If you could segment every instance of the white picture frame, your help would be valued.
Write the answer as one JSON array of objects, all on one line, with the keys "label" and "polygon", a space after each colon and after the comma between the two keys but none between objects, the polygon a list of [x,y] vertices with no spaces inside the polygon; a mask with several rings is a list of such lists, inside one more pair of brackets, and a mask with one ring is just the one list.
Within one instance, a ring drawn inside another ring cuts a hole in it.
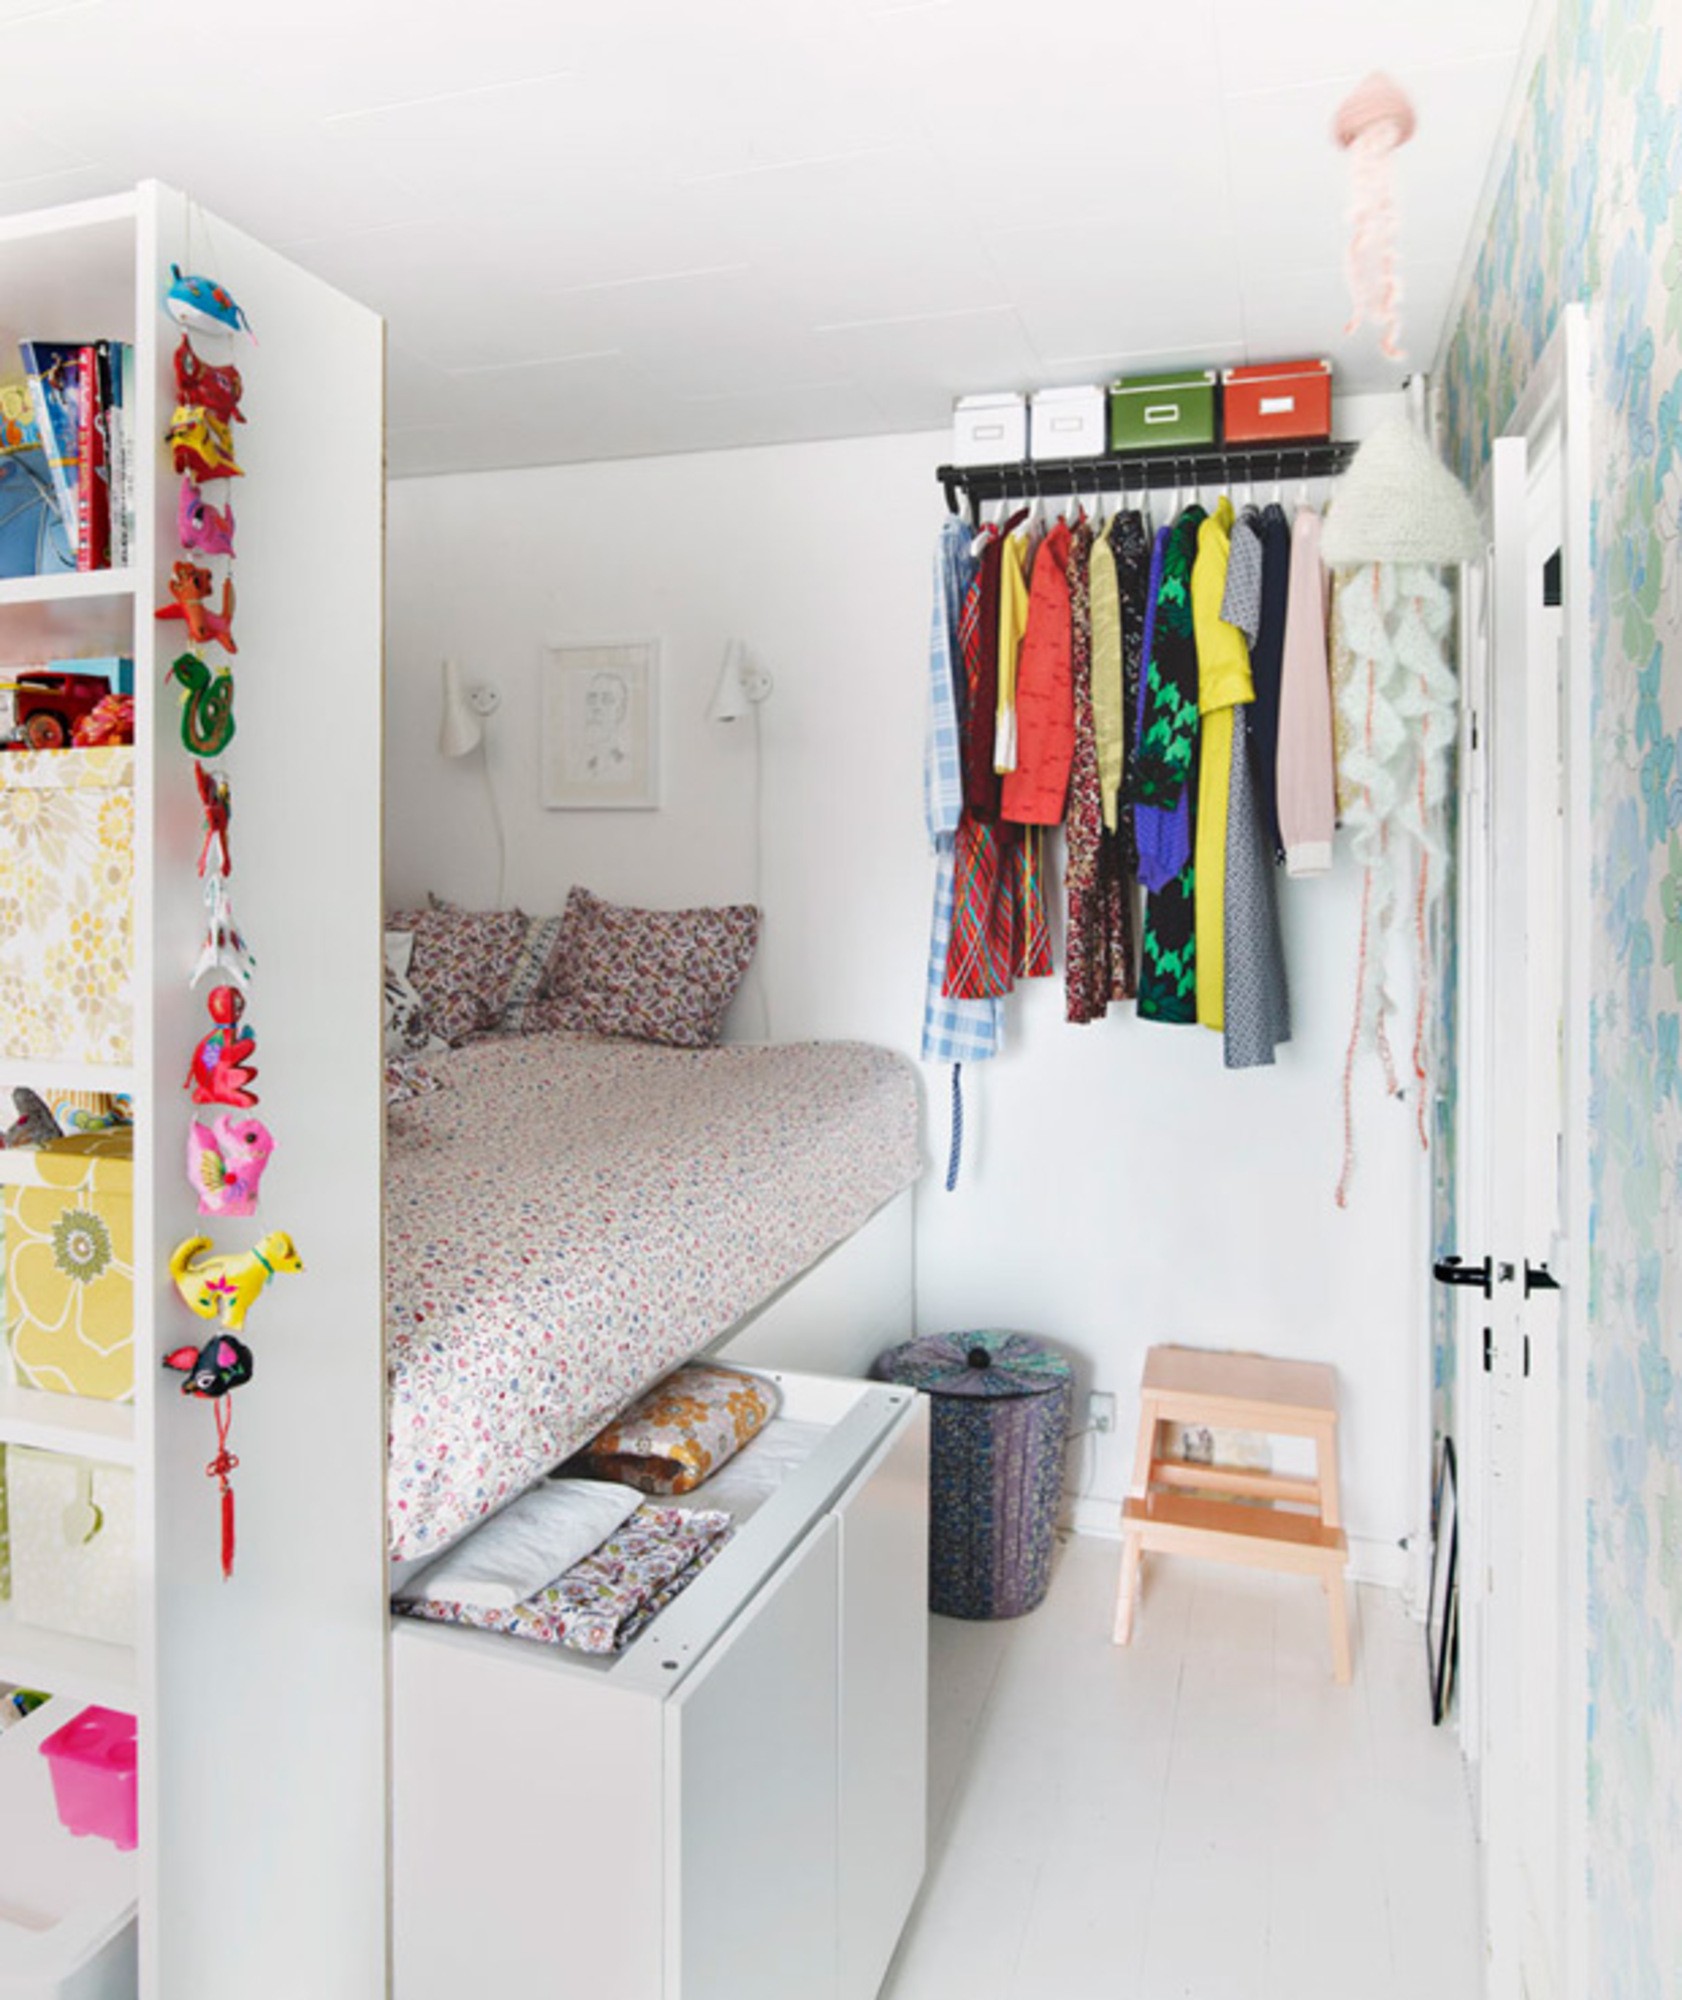
[{"label": "white picture frame", "polygon": [[649,810],[659,808],[658,669],[660,648],[657,639],[554,644],[546,649],[541,696],[540,788],[543,807],[556,810]]}]

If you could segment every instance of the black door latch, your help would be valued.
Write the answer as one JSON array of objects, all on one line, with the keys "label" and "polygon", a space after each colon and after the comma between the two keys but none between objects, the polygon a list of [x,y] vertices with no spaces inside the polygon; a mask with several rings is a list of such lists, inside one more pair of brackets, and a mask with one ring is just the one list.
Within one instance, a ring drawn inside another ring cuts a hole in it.
[{"label": "black door latch", "polygon": [[1491,1257],[1486,1254],[1479,1264],[1468,1265],[1457,1255],[1445,1256],[1433,1264],[1433,1277],[1444,1284],[1477,1287],[1486,1299],[1493,1297],[1493,1275]]},{"label": "black door latch", "polygon": [[1527,1259],[1524,1270],[1523,1294],[1527,1300],[1534,1291],[1560,1291],[1559,1282],[1551,1273],[1545,1263],[1533,1266]]}]

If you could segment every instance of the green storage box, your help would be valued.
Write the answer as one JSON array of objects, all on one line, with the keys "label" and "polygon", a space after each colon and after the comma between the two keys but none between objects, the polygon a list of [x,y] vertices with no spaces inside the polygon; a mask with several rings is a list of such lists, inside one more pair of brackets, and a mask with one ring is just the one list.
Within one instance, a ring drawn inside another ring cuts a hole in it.
[{"label": "green storage box", "polygon": [[1119,379],[1109,389],[1109,442],[1114,453],[1212,445],[1218,436],[1216,370],[1183,371]]}]

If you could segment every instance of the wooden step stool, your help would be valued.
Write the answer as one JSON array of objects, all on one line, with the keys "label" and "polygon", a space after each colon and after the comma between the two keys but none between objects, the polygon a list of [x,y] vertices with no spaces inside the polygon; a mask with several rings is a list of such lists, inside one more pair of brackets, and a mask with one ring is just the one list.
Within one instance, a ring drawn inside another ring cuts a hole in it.
[{"label": "wooden step stool", "polygon": [[[1334,1676],[1340,1685],[1351,1681],[1351,1657],[1345,1586],[1347,1543],[1340,1519],[1335,1371],[1327,1364],[1280,1361],[1257,1355],[1157,1346],[1147,1352],[1133,1490],[1123,1509],[1123,1551],[1114,1636],[1118,1645],[1129,1641],[1142,1558],[1149,1551],[1317,1575],[1328,1595]],[[1310,1437],[1315,1443],[1316,1471],[1311,1478],[1215,1466],[1158,1456],[1158,1426],[1167,1423]]]}]

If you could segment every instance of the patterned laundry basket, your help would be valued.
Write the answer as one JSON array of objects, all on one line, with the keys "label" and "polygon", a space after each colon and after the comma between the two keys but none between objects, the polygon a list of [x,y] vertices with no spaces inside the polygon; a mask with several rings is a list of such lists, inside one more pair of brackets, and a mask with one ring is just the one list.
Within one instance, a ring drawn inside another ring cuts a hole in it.
[{"label": "patterned laundry basket", "polygon": [[922,1390],[932,1398],[930,1609],[943,1615],[975,1619],[1016,1617],[1038,1606],[1048,1588],[1072,1391],[1071,1366],[1040,1343],[1021,1333],[989,1330],[921,1336],[880,1354],[871,1371],[877,1379]]}]

